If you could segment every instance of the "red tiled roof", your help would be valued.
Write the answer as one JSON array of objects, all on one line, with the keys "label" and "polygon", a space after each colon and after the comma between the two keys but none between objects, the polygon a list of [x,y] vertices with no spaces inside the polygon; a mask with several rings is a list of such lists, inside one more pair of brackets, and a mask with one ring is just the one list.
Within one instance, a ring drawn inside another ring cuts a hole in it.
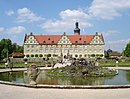
[{"label": "red tiled roof", "polygon": [[93,35],[69,35],[68,37],[72,43],[73,44],[89,44],[93,38],[95,36]]},{"label": "red tiled roof", "polygon": [[[60,40],[63,35],[33,35],[40,45],[41,44],[57,44],[59,40]],[[89,44],[94,37],[96,35],[67,35],[67,36],[72,43],[73,44]],[[102,34],[101,33],[100,37],[103,41],[104,42]],[[28,38],[28,37],[26,34],[25,38],[25,42]]]},{"label": "red tiled roof", "polygon": [[23,53],[19,52],[13,52],[12,54],[12,58],[14,56],[20,56],[25,55]]},{"label": "red tiled roof", "polygon": [[112,56],[121,56],[121,53],[114,51],[109,54]]},{"label": "red tiled roof", "polygon": [[60,39],[61,39],[61,35],[34,35],[35,39],[37,40],[39,44],[57,44]]}]

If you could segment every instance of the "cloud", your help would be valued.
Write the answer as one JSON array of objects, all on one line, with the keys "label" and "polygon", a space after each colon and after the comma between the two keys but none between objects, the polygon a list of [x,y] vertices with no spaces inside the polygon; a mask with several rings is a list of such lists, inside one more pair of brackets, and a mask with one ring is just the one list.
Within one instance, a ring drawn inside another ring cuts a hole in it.
[{"label": "cloud", "polygon": [[2,34],[6,34],[4,33],[9,34],[17,34],[24,33],[26,30],[26,28],[22,26],[18,26],[9,28],[0,27],[0,33]]},{"label": "cloud", "polygon": [[22,9],[18,9],[17,12],[17,21],[20,22],[31,22],[43,20],[45,18],[41,18],[43,17],[37,15],[30,10],[31,9],[25,8],[20,8]]},{"label": "cloud", "polygon": [[25,27],[21,26],[16,26],[18,27],[13,27],[6,30],[8,32],[6,33],[10,33],[17,34],[22,33],[26,31]]},{"label": "cloud", "polygon": [[130,38],[128,39],[122,40],[110,41],[109,40],[108,44],[125,44],[129,42],[130,42]]},{"label": "cloud", "polygon": [[116,30],[110,30],[106,32],[102,32],[105,38],[107,38],[113,36],[118,35],[120,32]]},{"label": "cloud", "polygon": [[0,27],[0,33],[4,31],[4,28],[2,27]]},{"label": "cloud", "polygon": [[44,23],[40,25],[40,26],[48,32],[54,32],[52,33],[57,32],[62,32],[66,31],[65,32],[69,31],[73,31],[74,27],[74,24],[77,20],[80,24],[80,28],[87,28],[92,26],[93,25],[89,23],[90,19],[91,19],[89,15],[87,14],[82,10],[72,10],[68,9],[63,11],[62,10],[59,14],[60,18],[59,20],[48,20]]},{"label": "cloud", "polygon": [[[126,12],[129,8],[130,10],[130,0],[108,0],[110,1],[106,0],[93,0],[92,3],[88,9],[84,11],[83,9],[79,9],[75,10],[65,9],[67,10],[62,11],[59,13],[60,19],[55,20],[49,19],[51,20],[46,20],[46,22],[40,25],[46,32],[61,32],[66,31],[64,32],[73,31],[71,30],[75,27],[74,26],[75,21],[78,21],[80,23],[80,27],[81,29],[85,29],[90,27],[94,25],[91,23],[91,19],[92,20],[96,18],[108,20],[111,20],[115,18],[123,15],[125,11]],[[105,35],[108,36],[109,36],[109,34]]]},{"label": "cloud", "polygon": [[89,9],[89,14],[91,14],[93,16],[98,17],[96,18],[106,19],[110,20],[116,18],[114,17],[122,16],[121,12],[124,10],[126,10],[130,8],[130,0],[119,0],[121,1],[117,0],[94,0],[92,3],[91,7]]},{"label": "cloud", "polygon": [[110,41],[108,41],[106,45],[106,49],[110,48],[110,49],[121,52],[124,50],[127,43],[130,42],[130,38],[126,39],[122,40],[124,39],[120,40]]},{"label": "cloud", "polygon": [[5,11],[6,15],[10,16],[14,14],[14,11],[12,10],[10,10],[6,12]]}]

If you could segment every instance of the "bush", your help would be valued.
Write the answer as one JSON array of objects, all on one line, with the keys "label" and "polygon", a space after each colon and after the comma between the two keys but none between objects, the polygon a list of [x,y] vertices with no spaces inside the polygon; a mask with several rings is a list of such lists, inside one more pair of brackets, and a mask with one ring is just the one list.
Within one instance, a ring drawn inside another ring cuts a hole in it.
[{"label": "bush", "polygon": [[86,53],[84,56],[85,57],[87,57]]},{"label": "bush", "polygon": [[26,57],[29,57],[29,54],[27,54]]},{"label": "bush", "polygon": [[51,54],[47,54],[47,57],[51,57]]},{"label": "bush", "polygon": [[79,57],[81,58],[82,56],[80,53]]},{"label": "bush", "polygon": [[76,57],[78,57],[77,53],[75,56]]},{"label": "bush", "polygon": [[95,54],[91,54],[91,57],[95,57]]},{"label": "bush", "polygon": [[53,57],[57,57],[58,55],[57,54],[53,54]]},{"label": "bush", "polygon": [[35,54],[35,57],[38,57],[38,54]]},{"label": "bush", "polygon": [[25,63],[26,62],[29,60],[26,58],[23,59]]},{"label": "bush", "polygon": [[42,53],[41,55],[40,53],[39,57],[43,57]]},{"label": "bush", "polygon": [[99,57],[101,55],[97,54],[96,53],[96,57]]},{"label": "bush", "polygon": [[100,54],[100,57],[103,57],[103,54]]},{"label": "bush", "polygon": [[34,54],[31,54],[31,57],[34,57]]}]

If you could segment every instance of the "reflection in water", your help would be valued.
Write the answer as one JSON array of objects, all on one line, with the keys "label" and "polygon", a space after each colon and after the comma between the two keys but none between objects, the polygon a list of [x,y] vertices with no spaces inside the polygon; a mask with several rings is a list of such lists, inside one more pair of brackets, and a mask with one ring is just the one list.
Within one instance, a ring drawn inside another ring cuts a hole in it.
[{"label": "reflection in water", "polygon": [[23,73],[23,71],[18,71],[20,72],[8,72],[0,73],[0,80],[12,82],[20,83],[24,83],[24,79],[22,78],[24,78]]},{"label": "reflection in water", "polygon": [[40,74],[37,80],[37,83],[40,84],[46,84],[61,85],[104,85],[105,79],[112,79],[112,76],[108,77],[84,77],[86,78],[78,77],[72,77],[74,76],[70,77],[66,76],[68,77],[62,77],[52,76],[54,77],[50,76],[46,76],[44,71],[44,77],[43,74]]},{"label": "reflection in water", "polygon": [[130,84],[130,71],[126,71],[126,77]]},{"label": "reflection in water", "polygon": [[[37,78],[36,82],[38,83],[36,84],[41,84],[56,85],[117,85],[130,84],[130,71],[127,71],[119,70],[119,75],[106,77],[88,77],[84,78],[80,77],[62,77],[52,76],[54,77],[50,76],[46,76],[46,71],[42,71]],[[12,82],[17,83],[29,83],[29,80],[26,74],[22,73],[24,72],[22,71],[18,72],[10,72],[0,73],[0,80]]]}]

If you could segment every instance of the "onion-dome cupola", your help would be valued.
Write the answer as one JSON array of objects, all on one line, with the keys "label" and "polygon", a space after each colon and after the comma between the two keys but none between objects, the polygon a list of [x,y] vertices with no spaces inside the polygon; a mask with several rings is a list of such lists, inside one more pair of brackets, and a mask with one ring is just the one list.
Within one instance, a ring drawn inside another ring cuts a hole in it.
[{"label": "onion-dome cupola", "polygon": [[108,48],[107,53],[112,53],[112,51],[113,50],[109,49]]},{"label": "onion-dome cupola", "polygon": [[80,35],[80,30],[78,26],[78,22],[75,23],[76,28],[74,30],[74,35]]}]

